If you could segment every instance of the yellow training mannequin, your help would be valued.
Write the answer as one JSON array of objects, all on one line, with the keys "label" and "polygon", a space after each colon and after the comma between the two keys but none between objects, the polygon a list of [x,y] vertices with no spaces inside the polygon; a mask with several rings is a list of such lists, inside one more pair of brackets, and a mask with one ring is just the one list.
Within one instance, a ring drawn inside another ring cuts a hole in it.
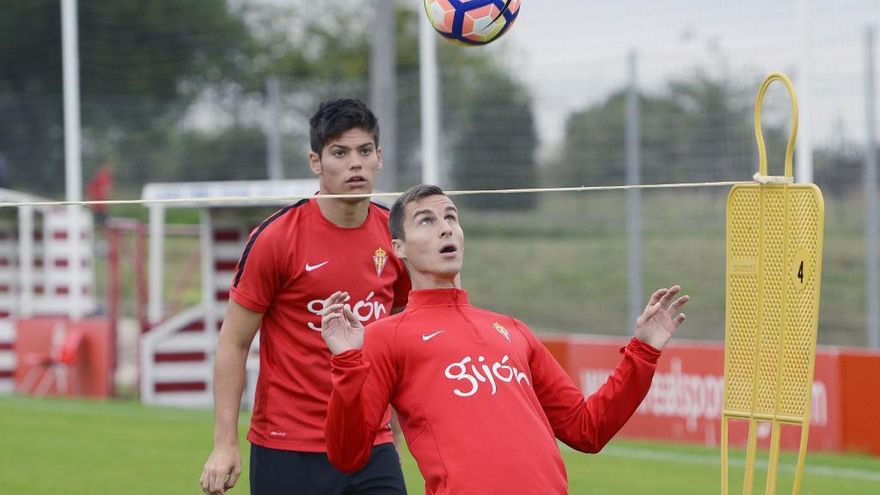
[{"label": "yellow training mannequin", "polygon": [[[824,219],[824,200],[816,184],[793,184],[792,159],[798,124],[797,100],[791,81],[782,73],[773,73],[764,80],[755,103],[755,128],[759,154],[759,172],[755,176],[756,184],[735,185],[728,196],[726,262],[726,320],[724,376],[725,384],[721,431],[722,451],[722,494],[728,494],[728,436],[730,419],[747,420],[749,428],[743,493],[751,495],[757,447],[757,422],[766,422],[772,424],[766,494],[775,494],[781,424],[801,425],[800,448],[792,493],[798,494],[807,445],[811,392],[815,358],[822,259]],[[793,122],[785,157],[784,176],[768,176],[766,152],[761,125],[761,109],[765,92],[773,81],[781,81],[787,88],[791,99]]]}]

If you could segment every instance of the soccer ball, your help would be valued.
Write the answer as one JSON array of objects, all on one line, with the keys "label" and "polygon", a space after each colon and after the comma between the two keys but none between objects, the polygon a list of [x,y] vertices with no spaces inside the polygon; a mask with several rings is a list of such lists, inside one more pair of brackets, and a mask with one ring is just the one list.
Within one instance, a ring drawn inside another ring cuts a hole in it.
[{"label": "soccer ball", "polygon": [[510,29],[518,15],[520,8],[520,0],[424,0],[425,11],[434,29],[447,39],[465,45],[483,45],[494,41]]}]

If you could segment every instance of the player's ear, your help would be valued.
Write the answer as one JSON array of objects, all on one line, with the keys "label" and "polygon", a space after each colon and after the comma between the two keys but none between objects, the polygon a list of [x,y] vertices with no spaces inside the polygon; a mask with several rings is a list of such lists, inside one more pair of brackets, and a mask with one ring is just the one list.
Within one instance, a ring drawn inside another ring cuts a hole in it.
[{"label": "player's ear", "polygon": [[395,255],[398,259],[405,260],[406,258],[406,245],[404,240],[394,238],[396,239],[392,239],[392,245]]},{"label": "player's ear", "polygon": [[377,169],[381,169],[383,165],[382,151],[382,147],[378,147],[377,150],[378,165]]},{"label": "player's ear", "polygon": [[313,151],[309,151],[309,162],[310,168],[315,175],[321,175],[322,169],[321,158],[319,154]]}]

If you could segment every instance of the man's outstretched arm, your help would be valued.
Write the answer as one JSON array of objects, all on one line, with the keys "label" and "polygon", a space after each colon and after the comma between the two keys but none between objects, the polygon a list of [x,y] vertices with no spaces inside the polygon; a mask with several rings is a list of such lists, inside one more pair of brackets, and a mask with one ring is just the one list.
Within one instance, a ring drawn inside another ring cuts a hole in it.
[{"label": "man's outstretched arm", "polygon": [[585,452],[595,453],[601,450],[629,419],[639,406],[649,390],[660,353],[684,319],[680,311],[689,298],[685,295],[672,302],[680,288],[675,287],[656,291],[636,323],[636,335],[622,350],[623,358],[604,385],[595,393],[585,399],[580,389],[538,340],[534,338],[533,351],[530,363],[537,395],[557,437],[572,447]]}]

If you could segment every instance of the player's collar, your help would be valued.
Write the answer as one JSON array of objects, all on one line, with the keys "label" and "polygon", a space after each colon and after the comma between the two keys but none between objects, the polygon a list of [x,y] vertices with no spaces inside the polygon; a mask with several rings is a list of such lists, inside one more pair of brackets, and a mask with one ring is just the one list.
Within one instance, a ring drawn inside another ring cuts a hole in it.
[{"label": "player's collar", "polygon": [[466,290],[455,288],[444,288],[440,289],[428,289],[414,290],[409,293],[407,307],[412,308],[423,306],[454,305],[469,305],[468,294]]}]

